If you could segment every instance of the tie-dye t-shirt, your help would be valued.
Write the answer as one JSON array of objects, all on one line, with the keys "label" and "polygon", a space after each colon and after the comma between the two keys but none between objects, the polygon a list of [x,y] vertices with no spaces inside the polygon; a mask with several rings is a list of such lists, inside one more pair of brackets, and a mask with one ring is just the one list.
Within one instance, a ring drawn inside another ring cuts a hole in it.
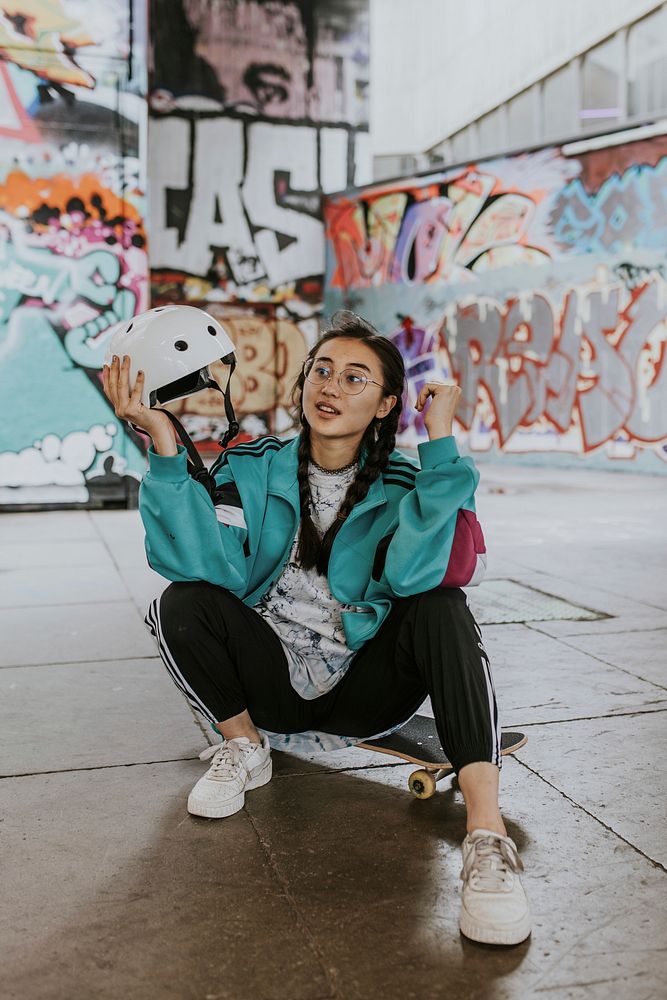
[{"label": "tie-dye t-shirt", "polygon": [[[356,607],[339,603],[332,595],[326,577],[319,575],[316,570],[304,570],[295,565],[298,532],[288,560],[280,577],[254,608],[276,632],[284,648],[289,665],[292,685],[303,699],[311,700],[329,691],[342,677],[355,653],[347,647],[341,616],[342,611],[357,611]],[[308,468],[313,507],[310,515],[321,537],[333,521],[349,486],[356,474],[356,466],[336,474],[322,472],[312,464]]]}]

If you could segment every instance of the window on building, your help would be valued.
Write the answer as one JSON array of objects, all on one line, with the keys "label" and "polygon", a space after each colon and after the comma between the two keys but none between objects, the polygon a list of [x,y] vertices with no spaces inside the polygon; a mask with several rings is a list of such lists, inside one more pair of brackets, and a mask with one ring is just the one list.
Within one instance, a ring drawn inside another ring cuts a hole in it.
[{"label": "window on building", "polygon": [[465,162],[475,157],[472,128],[469,126],[451,136],[451,145],[454,162],[459,163]]},{"label": "window on building", "polygon": [[591,50],[584,56],[582,70],[580,120],[580,128],[584,131],[603,131],[605,125],[616,121],[622,117],[623,111],[621,96],[623,81],[623,38],[618,34],[612,38]]},{"label": "window on building", "polygon": [[452,151],[452,145],[450,140],[446,139],[429,150],[427,154],[431,165],[452,163],[454,159]]},{"label": "window on building", "polygon": [[477,123],[478,129],[477,133],[479,154],[481,156],[498,153],[502,151],[507,147],[506,118],[504,109],[498,108],[479,119]]},{"label": "window on building", "polygon": [[570,63],[545,79],[543,84],[542,99],[542,135],[545,140],[569,137],[579,131],[580,123],[575,114],[577,98],[576,64]]},{"label": "window on building", "polygon": [[538,140],[537,89],[534,87],[519,94],[508,103],[508,144],[510,148],[526,147],[535,144]]},{"label": "window on building", "polygon": [[378,181],[402,176],[402,169],[403,157],[399,155],[382,155],[373,157],[373,180]]},{"label": "window on building", "polygon": [[652,14],[632,26],[628,33],[628,115],[643,115],[667,110],[667,6],[663,6]]}]

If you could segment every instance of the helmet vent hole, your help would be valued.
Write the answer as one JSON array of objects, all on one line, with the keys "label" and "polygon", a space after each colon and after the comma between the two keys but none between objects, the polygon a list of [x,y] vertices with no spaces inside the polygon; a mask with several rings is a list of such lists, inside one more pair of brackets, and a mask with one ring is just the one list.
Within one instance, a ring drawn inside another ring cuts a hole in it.
[{"label": "helmet vent hole", "polygon": [[156,313],[163,310],[164,307],[158,307],[153,310],[154,313]]},{"label": "helmet vent hole", "polygon": [[210,335],[214,336],[218,335],[216,330],[213,326],[209,325],[207,328]]},{"label": "helmet vent hole", "polygon": [[128,327],[126,332],[128,333],[132,330],[133,324],[134,323],[130,323],[130,324]]},{"label": "helmet vent hole", "polygon": [[180,351],[184,351],[188,349],[188,343],[182,340],[175,341],[175,345],[176,350]]}]

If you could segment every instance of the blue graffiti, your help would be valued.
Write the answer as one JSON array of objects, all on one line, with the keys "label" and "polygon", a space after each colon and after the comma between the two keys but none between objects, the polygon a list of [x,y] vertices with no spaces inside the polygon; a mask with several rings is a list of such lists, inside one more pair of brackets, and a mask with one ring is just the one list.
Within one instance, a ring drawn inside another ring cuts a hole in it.
[{"label": "blue graffiti", "polygon": [[613,253],[639,248],[663,250],[667,242],[667,157],[663,157],[656,166],[638,165],[629,168],[623,175],[615,174],[608,178],[596,193],[589,194],[579,178],[571,182],[555,196],[551,215],[554,238],[565,248],[575,249],[579,253]]}]

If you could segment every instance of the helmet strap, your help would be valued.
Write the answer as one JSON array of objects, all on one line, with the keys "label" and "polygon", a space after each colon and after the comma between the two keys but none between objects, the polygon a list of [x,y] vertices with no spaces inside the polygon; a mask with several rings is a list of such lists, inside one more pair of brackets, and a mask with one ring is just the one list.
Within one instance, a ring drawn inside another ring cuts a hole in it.
[{"label": "helmet strap", "polygon": [[230,370],[228,378],[227,386],[223,393],[224,399],[225,412],[228,422],[228,430],[223,434],[218,443],[221,448],[225,449],[230,441],[239,434],[239,424],[236,419],[231,399],[230,390],[230,386],[231,378],[236,366],[236,360],[233,354],[228,356],[230,359]]},{"label": "helmet strap", "polygon": [[[188,472],[194,479],[202,484],[215,503],[215,493],[217,486],[214,477],[204,464],[198,451],[179,419],[171,412],[165,408],[164,412],[170,420],[187,452],[188,458]],[[220,448],[226,448],[230,440],[237,436],[239,431],[239,425],[236,419],[230,396],[230,385],[231,377],[236,366],[236,361],[233,355],[230,355],[230,370],[226,390],[223,391],[212,378],[208,386],[223,393],[224,398],[225,412],[228,422],[228,428],[219,441]]]},{"label": "helmet strap", "polygon": [[194,479],[202,484],[212,497],[217,486],[214,478],[204,464],[199,453],[187,432],[177,417],[168,410],[163,410],[172,423],[188,455],[188,472]]}]

